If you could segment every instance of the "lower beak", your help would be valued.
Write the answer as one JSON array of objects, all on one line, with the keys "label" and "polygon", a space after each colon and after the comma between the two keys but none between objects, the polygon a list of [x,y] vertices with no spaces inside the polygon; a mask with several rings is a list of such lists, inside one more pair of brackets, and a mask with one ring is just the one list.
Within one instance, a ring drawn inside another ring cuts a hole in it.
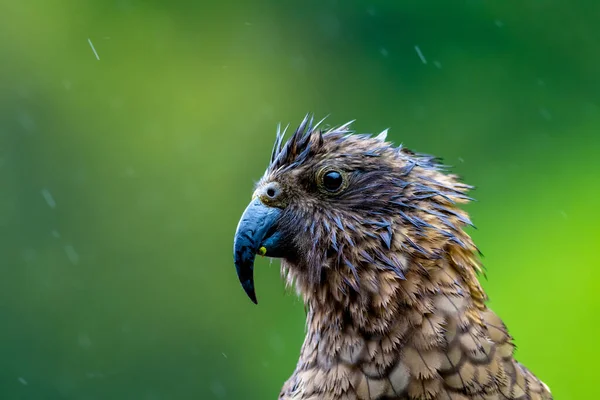
[{"label": "lower beak", "polygon": [[254,266],[254,261],[257,253],[274,257],[281,256],[280,251],[281,236],[276,230],[276,225],[282,210],[278,208],[270,207],[262,203],[259,198],[255,198],[247,207],[242,216],[237,228],[234,239],[234,262],[239,280],[250,299],[257,305],[254,284],[253,272]]}]

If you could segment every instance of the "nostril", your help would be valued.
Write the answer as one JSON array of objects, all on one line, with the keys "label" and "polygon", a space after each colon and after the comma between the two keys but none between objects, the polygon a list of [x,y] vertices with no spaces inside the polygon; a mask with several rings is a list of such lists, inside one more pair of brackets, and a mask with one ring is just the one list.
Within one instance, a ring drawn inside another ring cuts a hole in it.
[{"label": "nostril", "polygon": [[276,194],[276,190],[274,188],[270,187],[269,187],[266,192],[267,196],[271,198],[274,198]]}]

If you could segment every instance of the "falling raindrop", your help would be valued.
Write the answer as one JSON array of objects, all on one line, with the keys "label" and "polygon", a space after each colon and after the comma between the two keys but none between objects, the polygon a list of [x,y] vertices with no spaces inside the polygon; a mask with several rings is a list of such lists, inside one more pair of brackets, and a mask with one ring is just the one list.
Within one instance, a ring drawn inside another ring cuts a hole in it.
[{"label": "falling raindrop", "polygon": [[80,334],[78,337],[78,345],[83,348],[87,348],[91,347],[92,343],[92,342],[88,335],[86,334]]},{"label": "falling raindrop", "polygon": [[79,256],[72,245],[66,245],[64,248],[67,256],[69,260],[73,265],[77,265],[79,261]]},{"label": "falling raindrop", "polygon": [[98,61],[100,60],[100,58],[90,38],[88,38],[88,42],[95,56]]},{"label": "falling raindrop", "polygon": [[548,109],[542,107],[539,111],[541,116],[548,121],[552,119],[552,116]]},{"label": "falling raindrop", "polygon": [[211,386],[211,390],[214,395],[219,398],[224,398],[226,395],[226,390],[222,383],[217,381],[214,381]]},{"label": "falling raindrop", "polygon": [[53,209],[56,208],[56,203],[52,195],[49,191],[48,189],[43,189],[42,188],[41,193],[49,207]]},{"label": "falling raindrop", "polygon": [[415,46],[415,51],[416,49],[417,54],[422,62],[423,64],[427,64],[427,61],[420,48],[418,47],[420,46]]}]

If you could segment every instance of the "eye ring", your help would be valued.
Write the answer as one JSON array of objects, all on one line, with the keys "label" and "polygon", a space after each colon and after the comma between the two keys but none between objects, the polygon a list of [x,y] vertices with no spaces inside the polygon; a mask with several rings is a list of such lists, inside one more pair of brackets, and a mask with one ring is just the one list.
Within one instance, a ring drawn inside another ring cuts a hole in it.
[{"label": "eye ring", "polygon": [[329,167],[325,167],[319,171],[318,176],[318,185],[320,190],[328,194],[338,194],[344,190],[347,186],[347,177],[345,172],[334,168]]}]

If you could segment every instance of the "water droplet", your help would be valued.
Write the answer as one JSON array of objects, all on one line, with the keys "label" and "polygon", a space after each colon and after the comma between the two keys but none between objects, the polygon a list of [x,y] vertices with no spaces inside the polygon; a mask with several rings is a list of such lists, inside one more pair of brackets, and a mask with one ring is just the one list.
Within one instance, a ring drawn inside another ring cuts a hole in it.
[{"label": "water droplet", "polygon": [[88,38],[88,42],[95,56],[98,61],[100,60],[99,56],[90,38]]},{"label": "water droplet", "polygon": [[64,248],[67,256],[69,260],[73,265],[77,265],[79,261],[79,256],[72,245],[66,245]]},{"label": "water droplet", "polygon": [[211,386],[211,390],[214,395],[219,398],[223,398],[226,397],[226,390],[222,383],[217,381],[214,381]]},{"label": "water droplet", "polygon": [[41,193],[49,207],[53,209],[56,207],[56,203],[52,195],[49,191],[48,189],[43,189],[42,188]]},{"label": "water droplet", "polygon": [[420,46],[415,46],[415,51],[416,49],[417,54],[422,62],[423,64],[427,64],[427,61],[420,48],[418,47]]},{"label": "water droplet", "polygon": [[551,114],[547,109],[542,107],[539,111],[541,116],[548,121],[552,119],[552,115]]},{"label": "water droplet", "polygon": [[80,334],[78,337],[78,345],[83,348],[87,348],[91,347],[92,343],[92,342],[88,335],[86,334]]}]

